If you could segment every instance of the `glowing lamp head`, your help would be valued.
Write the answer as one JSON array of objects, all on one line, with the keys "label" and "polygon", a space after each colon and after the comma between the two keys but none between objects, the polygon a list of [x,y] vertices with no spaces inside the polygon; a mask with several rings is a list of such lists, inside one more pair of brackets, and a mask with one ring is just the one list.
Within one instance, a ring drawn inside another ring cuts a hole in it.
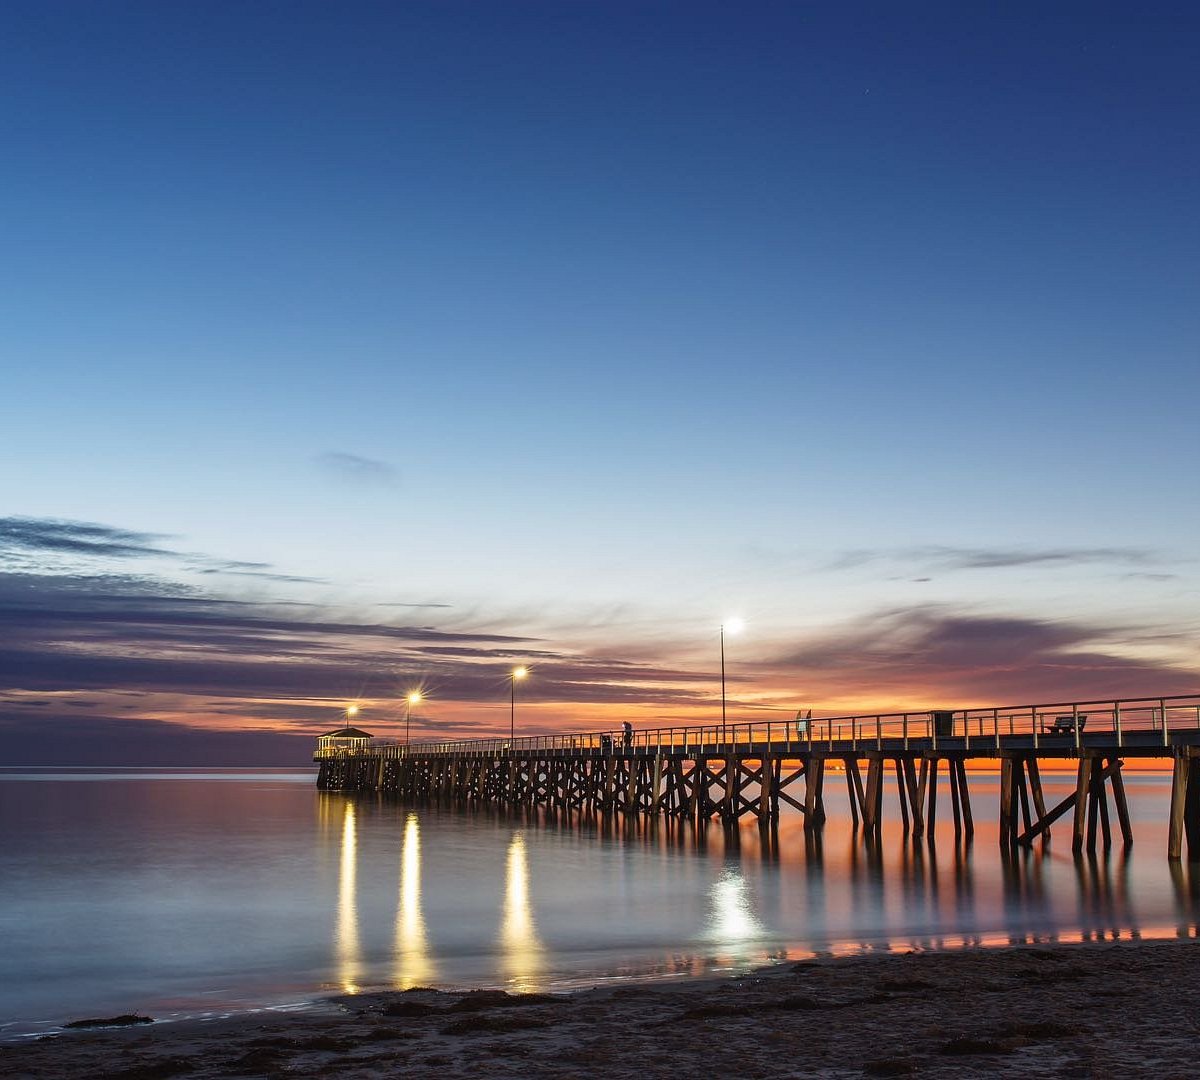
[{"label": "glowing lamp head", "polygon": [[723,632],[732,635],[740,634],[745,628],[745,623],[743,619],[738,617],[733,617],[726,620],[722,625]]},{"label": "glowing lamp head", "polygon": [[410,706],[418,704],[423,698],[422,692],[416,691],[412,691],[407,696],[407,701]]},{"label": "glowing lamp head", "polygon": [[513,679],[518,680],[525,678],[528,674],[528,668],[521,666],[513,669],[512,674]]},{"label": "glowing lamp head", "polygon": [[353,704],[348,706],[347,706],[345,711],[347,718],[353,718],[359,713],[359,706]]}]

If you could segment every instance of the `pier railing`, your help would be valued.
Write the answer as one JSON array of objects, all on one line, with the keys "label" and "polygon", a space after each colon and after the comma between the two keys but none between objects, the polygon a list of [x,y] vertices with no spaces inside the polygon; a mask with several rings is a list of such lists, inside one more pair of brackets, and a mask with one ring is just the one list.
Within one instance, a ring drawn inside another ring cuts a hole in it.
[{"label": "pier railing", "polygon": [[611,730],[505,738],[424,741],[410,744],[379,738],[366,750],[331,749],[319,751],[316,757],[364,756],[402,759],[411,755],[459,753],[518,755],[543,751],[674,750],[715,755],[751,752],[757,747],[785,753],[830,749],[862,751],[917,742],[937,750],[940,744],[967,750],[999,749],[1004,741],[1019,737],[1030,739],[1033,748],[1081,746],[1085,736],[1108,732],[1115,747],[1124,747],[1131,735],[1139,746],[1160,739],[1163,746],[1170,746],[1172,733],[1200,731],[1200,694],[1178,696],[1060,702],[1006,706],[855,715],[793,720],[740,721],[711,725],[688,725],[634,730],[630,736]]}]

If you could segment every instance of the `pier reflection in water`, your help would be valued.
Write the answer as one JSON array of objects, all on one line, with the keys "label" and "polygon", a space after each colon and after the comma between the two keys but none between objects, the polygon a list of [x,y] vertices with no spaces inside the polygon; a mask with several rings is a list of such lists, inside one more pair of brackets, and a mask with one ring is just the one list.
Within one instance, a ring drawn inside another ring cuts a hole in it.
[{"label": "pier reflection in water", "polygon": [[752,956],[761,949],[760,943],[766,935],[765,928],[757,915],[748,884],[740,869],[730,866],[722,871],[710,888],[711,906],[706,937],[714,944],[719,959],[737,960]]},{"label": "pier reflection in water", "polygon": [[421,860],[419,815],[410,811],[405,819],[401,856],[399,894],[396,916],[395,949],[395,988],[402,989],[429,984],[435,980],[435,970],[431,960],[424,917],[421,906]]},{"label": "pier reflection in water", "polygon": [[[358,805],[379,844],[403,820],[400,903],[396,918],[396,984],[485,982],[523,991],[617,974],[726,970],[789,957],[985,945],[1196,935],[1198,898],[1188,866],[1171,865],[1147,848],[1139,865],[1134,852],[1074,856],[1061,840],[1005,854],[983,828],[969,844],[946,822],[931,839],[915,840],[892,821],[875,841],[849,828],[807,832],[800,817],[785,817],[776,828],[697,826],[654,818],[633,820],[534,810],[402,808],[381,799],[364,799]],[[501,884],[497,942],[486,941],[487,900]],[[979,800],[997,796],[994,777],[973,777]],[[1152,779],[1142,796],[1162,797]],[[498,947],[490,969],[485,958]]]},{"label": "pier reflection in water", "polygon": [[524,833],[516,832],[508,845],[502,922],[500,937],[502,949],[502,962],[507,984],[515,992],[525,992],[535,989],[539,984],[543,964],[542,959],[543,948],[537,936],[531,905],[529,871]]},{"label": "pier reflection in water", "polygon": [[362,959],[357,906],[357,839],[356,808],[353,803],[347,803],[344,809],[339,868],[338,894],[336,913],[335,952],[337,964],[337,977],[343,991],[350,993],[358,991]]},{"label": "pier reflection in water", "polygon": [[[312,792],[310,774],[283,780],[259,776],[240,781],[0,782],[0,808],[8,830],[0,852],[0,881],[14,883],[4,901],[21,946],[0,951],[0,1019],[141,1008],[158,1015],[195,1001],[197,1008],[309,998],[323,989],[345,991],[372,986],[488,985],[519,989],[585,985],[625,976],[730,970],[786,957],[1013,943],[1197,936],[1200,895],[1195,867],[1165,860],[1162,822],[1171,785],[1164,776],[1127,778],[1136,842],[1133,850],[1072,857],[1069,828],[1042,845],[1003,856],[988,815],[979,813],[973,846],[957,842],[950,821],[939,820],[934,843],[906,836],[893,813],[874,843],[850,829],[845,813],[830,813],[824,833],[807,832],[798,814],[762,833],[755,822],[703,828],[657,818],[630,821],[565,813],[413,807],[378,798]],[[972,774],[975,805],[997,805],[997,777]],[[1075,778],[1046,776],[1047,800],[1061,798]],[[87,897],[86,919],[74,898]]]}]

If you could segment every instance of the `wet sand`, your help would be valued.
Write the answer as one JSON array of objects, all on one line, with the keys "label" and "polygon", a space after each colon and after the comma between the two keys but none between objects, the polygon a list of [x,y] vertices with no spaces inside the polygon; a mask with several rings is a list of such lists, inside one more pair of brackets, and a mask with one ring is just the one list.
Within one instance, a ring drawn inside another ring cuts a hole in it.
[{"label": "wet sand", "polygon": [[878,1076],[1192,1077],[1200,1073],[1200,943],[1189,941],[1025,947],[791,962],[740,977],[624,985],[563,995],[506,995],[499,991],[445,992],[414,990],[332,998],[305,1012],[257,1013],[226,1019],[71,1032],[0,1046],[0,1076],[44,1079],[96,1077],[148,1080],[171,1077],[479,1077],[616,1078]]}]

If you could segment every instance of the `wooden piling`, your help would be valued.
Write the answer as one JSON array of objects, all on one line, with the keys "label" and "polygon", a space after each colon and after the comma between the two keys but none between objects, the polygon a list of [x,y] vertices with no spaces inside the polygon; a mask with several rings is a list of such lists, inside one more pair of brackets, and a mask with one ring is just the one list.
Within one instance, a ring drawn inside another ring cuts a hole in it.
[{"label": "wooden piling", "polygon": [[813,756],[809,759],[805,773],[804,809],[806,830],[818,829],[823,825],[825,818],[823,799],[823,783],[825,758]]},{"label": "wooden piling", "polygon": [[974,831],[972,810],[965,763],[960,757],[955,763],[958,775],[958,787],[960,803],[963,819],[964,836],[969,840],[973,837]]},{"label": "wooden piling", "polygon": [[1188,846],[1188,857],[1190,862],[1200,861],[1200,769],[1194,756],[1191,762],[1185,812],[1185,834]]},{"label": "wooden piling", "polygon": [[1087,811],[1087,802],[1091,773],[1090,763],[1087,758],[1081,757],[1077,769],[1077,781],[1075,798],[1072,840],[1072,852],[1078,852],[1083,849],[1084,839],[1084,829]]},{"label": "wooden piling", "polygon": [[860,811],[863,807],[864,800],[861,777],[857,760],[850,757],[843,758],[853,828],[857,829],[860,821]]},{"label": "wooden piling", "polygon": [[907,755],[902,760],[902,766],[909,805],[913,820],[913,837],[920,837],[924,834],[925,822],[924,814],[918,792],[917,771],[915,761],[911,755]]},{"label": "wooden piling", "polygon": [[927,789],[927,801],[925,817],[928,836],[932,839],[934,835],[936,820],[939,773],[940,767],[940,759],[936,757],[926,759],[928,766]]},{"label": "wooden piling", "polygon": [[952,759],[948,761],[948,775],[951,798],[952,815],[956,840],[962,833],[961,813],[959,791],[959,780],[956,761]]},{"label": "wooden piling", "polygon": [[1093,787],[1096,792],[1096,803],[1099,813],[1103,850],[1107,851],[1111,850],[1112,842],[1107,793],[1104,776],[1106,772],[1101,758],[1095,758],[1093,765]]},{"label": "wooden piling", "polygon": [[[1040,770],[1036,756],[1032,756],[1027,759],[1027,769],[1029,777],[1029,783],[1035,812],[1039,821],[1043,820],[1046,816],[1046,811],[1043,788],[1040,776]],[[1050,837],[1050,832],[1048,826],[1042,833],[1047,841]]]},{"label": "wooden piling", "polygon": [[910,833],[910,819],[903,766],[901,761],[898,757],[894,762],[897,793],[902,820],[902,827],[905,834]]},{"label": "wooden piling", "polygon": [[1002,848],[1007,849],[1014,846],[1017,833],[1014,817],[1014,788],[1013,769],[1014,763],[1011,757],[1001,758],[1001,770],[999,812],[999,843]]},{"label": "wooden piling", "polygon": [[[1171,776],[1171,809],[1170,824],[1166,841],[1166,857],[1173,859],[1181,858],[1183,853],[1183,837],[1186,832],[1189,788],[1192,787],[1192,760],[1186,750],[1179,750],[1175,756],[1175,766]],[[1188,857],[1194,859],[1196,852],[1192,845],[1192,836],[1188,835]]]},{"label": "wooden piling", "polygon": [[1121,775],[1121,762],[1117,762],[1117,770],[1112,776],[1112,799],[1117,809],[1117,821],[1121,828],[1121,843],[1127,847],[1133,847],[1133,828],[1129,822],[1129,805],[1126,801],[1126,794],[1124,794],[1124,780]]},{"label": "wooden piling", "polygon": [[881,828],[882,806],[882,785],[884,761],[882,757],[874,756],[868,759],[868,765],[865,803],[863,808],[864,828],[870,832],[876,832]]}]

